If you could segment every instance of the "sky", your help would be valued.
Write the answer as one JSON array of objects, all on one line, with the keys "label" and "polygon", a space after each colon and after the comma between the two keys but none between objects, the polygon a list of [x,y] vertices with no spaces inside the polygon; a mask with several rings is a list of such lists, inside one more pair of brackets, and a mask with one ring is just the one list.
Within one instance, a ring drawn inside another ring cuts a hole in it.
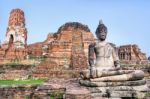
[{"label": "sky", "polygon": [[28,44],[44,41],[47,37],[48,33],[57,31],[59,27],[67,22],[79,22],[88,26],[93,34],[94,34],[100,19],[101,20],[102,19],[104,24],[107,26],[108,30],[107,41],[116,44],[117,46],[129,44],[137,44],[140,48],[142,52],[146,53],[147,56],[150,56],[150,4],[150,0],[0,0],[0,39],[2,43],[3,43],[5,39],[6,29],[8,25],[8,22],[9,14],[12,9],[19,8],[23,10],[25,14],[26,23],[26,27],[28,31],[28,41],[27,39]]}]

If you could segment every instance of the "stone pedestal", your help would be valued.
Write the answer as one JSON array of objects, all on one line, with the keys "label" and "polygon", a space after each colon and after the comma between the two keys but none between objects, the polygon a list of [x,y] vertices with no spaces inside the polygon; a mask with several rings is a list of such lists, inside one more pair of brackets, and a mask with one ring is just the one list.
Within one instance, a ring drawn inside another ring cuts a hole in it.
[{"label": "stone pedestal", "polygon": [[[119,71],[117,75],[115,72],[115,74],[110,76],[109,73],[110,75],[112,71],[109,72],[109,70],[107,75],[100,75],[104,77],[102,77],[89,79],[80,79],[79,83],[84,86],[85,86],[89,89],[91,93],[91,97],[94,99],[98,98],[99,97],[113,98],[117,99],[115,98],[131,97],[129,98],[137,97],[141,99],[143,99],[145,97],[145,93],[143,92],[147,92],[149,89],[147,85],[146,84],[146,80],[142,78],[144,78],[144,73],[142,71],[138,70],[136,71],[132,71],[132,73],[125,71],[128,73],[126,74],[120,74]],[[105,71],[101,72],[104,73],[104,72]]]},{"label": "stone pedestal", "polygon": [[91,99],[90,91],[85,89],[75,90],[76,89],[72,90],[74,89],[70,90],[67,90],[65,94],[65,99]]},{"label": "stone pedestal", "polygon": [[143,99],[145,97],[145,93],[143,93],[147,90],[144,90],[148,87],[146,85],[143,85],[139,86],[123,86],[109,87],[88,87],[88,88],[91,92],[91,97],[95,99],[97,97],[105,97],[118,98],[129,97],[133,98],[131,97],[137,97],[141,99]]}]

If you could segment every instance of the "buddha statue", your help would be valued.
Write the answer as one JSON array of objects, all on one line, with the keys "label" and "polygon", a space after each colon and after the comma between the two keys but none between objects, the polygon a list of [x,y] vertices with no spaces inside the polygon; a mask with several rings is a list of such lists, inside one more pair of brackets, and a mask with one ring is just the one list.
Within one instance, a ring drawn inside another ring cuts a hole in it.
[{"label": "buddha statue", "polygon": [[[102,22],[101,20],[98,27],[96,30],[96,35],[98,39],[98,41],[97,42],[90,45],[89,48],[89,57],[90,71],[90,75],[91,77],[95,77],[97,72],[100,71],[107,70],[111,70],[116,69],[120,67],[119,60],[119,59],[115,50],[112,44],[107,42],[106,41],[107,32],[107,28]],[[94,53],[96,57],[96,62],[94,65]]]},{"label": "buddha statue", "polygon": [[[123,70],[120,68],[120,64],[118,56],[116,49],[112,43],[106,42],[107,31],[107,27],[104,25],[102,21],[100,21],[98,26],[96,30],[97,41],[89,45],[88,62],[89,60],[89,69],[85,70],[83,70],[80,74],[81,79],[79,81],[80,84],[84,86],[91,87],[97,87],[101,89],[101,87],[105,87],[105,89],[110,90],[110,88],[119,88],[122,92],[122,90],[127,90],[127,92],[130,88],[133,91],[137,90],[136,88],[140,89],[138,91],[144,90],[147,88],[146,83],[147,82],[143,79],[144,77],[144,72],[140,70]],[[140,86],[140,88],[137,87]],[[122,86],[124,87],[119,87]],[[116,89],[112,89],[114,90]]]}]

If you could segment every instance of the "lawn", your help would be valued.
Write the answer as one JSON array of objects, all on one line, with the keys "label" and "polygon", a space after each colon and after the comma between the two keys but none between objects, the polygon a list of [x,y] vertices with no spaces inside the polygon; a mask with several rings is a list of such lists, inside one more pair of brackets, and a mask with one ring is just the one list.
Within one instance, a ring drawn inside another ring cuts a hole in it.
[{"label": "lawn", "polygon": [[26,80],[0,80],[0,86],[3,85],[30,85],[41,84],[46,80],[36,79],[30,79]]}]

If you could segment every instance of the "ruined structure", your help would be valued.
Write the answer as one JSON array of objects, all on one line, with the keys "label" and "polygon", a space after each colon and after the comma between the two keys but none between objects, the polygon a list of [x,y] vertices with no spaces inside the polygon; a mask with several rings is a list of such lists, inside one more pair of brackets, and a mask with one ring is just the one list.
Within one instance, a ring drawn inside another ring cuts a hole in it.
[{"label": "ruined structure", "polygon": [[16,48],[24,48],[26,46],[27,42],[27,29],[25,27],[25,21],[24,12],[20,9],[13,9],[10,13],[10,15],[7,29],[5,42],[3,43],[6,44],[13,43]]},{"label": "ruined structure", "polygon": [[[74,61],[78,60],[76,59],[79,59],[74,57],[79,56],[83,58],[85,57],[83,56],[87,56],[88,50],[88,46],[92,41],[93,43],[94,38],[88,27],[77,22],[73,22],[71,23],[67,23],[62,26],[59,28],[57,33],[55,35],[54,33],[55,40],[50,43],[49,44],[49,49],[50,57],[55,58],[57,60],[58,56],[60,59],[61,57],[63,62],[64,60],[68,62],[69,64],[64,64],[69,66],[67,67],[69,67],[70,62],[72,63],[72,68],[79,68],[75,66],[78,66],[74,64]],[[71,57],[72,59],[73,60],[69,62],[69,61],[66,60],[70,60]],[[63,64],[60,63],[60,65],[64,65]],[[82,66],[84,67],[82,64],[80,67]]]},{"label": "ruined structure", "polygon": [[124,63],[129,64],[144,64],[148,63],[148,60],[145,53],[143,53],[139,47],[137,46],[139,45],[123,45],[119,47],[118,50],[119,59]]},{"label": "ruined structure", "polygon": [[[25,26],[25,19],[24,12],[20,9],[13,9],[10,13],[6,35],[5,41],[0,44],[0,61],[3,60],[21,60],[32,57],[47,57],[47,60],[43,62],[38,66],[36,68],[34,72],[33,70],[33,76],[36,77],[43,78],[56,77],[60,76],[60,78],[67,77],[67,76],[74,77],[79,74],[80,70],[87,68],[89,64],[88,63],[87,61],[88,57],[88,50],[89,44],[90,44],[96,40],[88,27],[89,26],[76,22],[70,22],[66,23],[59,28],[57,32],[53,33],[48,33],[47,39],[42,42],[37,42],[33,44],[27,45],[27,30]],[[124,46],[126,47],[120,46],[118,49],[119,53],[119,57],[122,61],[130,64],[133,63],[138,63],[140,60],[140,63],[147,61],[145,56],[136,45],[131,45],[127,46]],[[115,45],[111,44],[111,45],[115,47]]]},{"label": "ruined structure", "polygon": [[2,58],[14,60],[17,59],[17,60],[24,59],[27,54],[27,48],[26,50],[27,42],[27,30],[25,26],[25,21],[24,12],[20,9],[13,9],[10,13],[9,22],[8,20],[8,25],[6,33],[6,37],[4,42],[1,47],[0,52],[1,53],[0,56]]},{"label": "ruined structure", "polygon": [[37,57],[42,56],[43,51],[42,50],[43,42],[38,42],[36,43],[30,44],[27,46],[28,52],[28,54],[31,58],[32,56]]},{"label": "ruined structure", "polygon": [[[87,26],[77,22],[70,22],[61,26],[56,33],[53,34],[49,34],[47,39],[43,42],[43,47],[41,48],[45,49],[44,53],[46,54],[48,58],[45,62],[40,64],[37,68],[34,73],[33,72],[34,77],[56,77],[61,76],[60,78],[64,76],[65,74],[65,77],[72,76],[70,73],[76,72],[75,70],[79,71],[80,70],[88,67],[87,60],[88,48],[89,44],[93,42],[94,40],[94,38],[92,34]],[[68,74],[65,73],[69,72],[68,73]],[[66,70],[68,71],[65,71]],[[73,70],[75,71],[72,71]]]}]

